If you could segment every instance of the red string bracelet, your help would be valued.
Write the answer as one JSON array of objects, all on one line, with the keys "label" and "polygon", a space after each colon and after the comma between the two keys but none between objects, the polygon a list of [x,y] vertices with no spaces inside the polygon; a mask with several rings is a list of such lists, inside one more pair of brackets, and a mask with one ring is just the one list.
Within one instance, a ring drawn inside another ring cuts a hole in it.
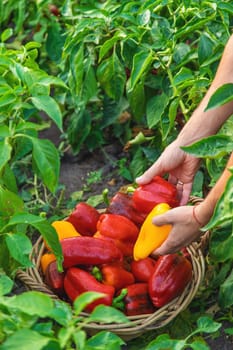
[{"label": "red string bracelet", "polygon": [[201,227],[204,226],[199,220],[196,215],[195,210],[197,206],[193,206],[193,217],[195,220]]}]

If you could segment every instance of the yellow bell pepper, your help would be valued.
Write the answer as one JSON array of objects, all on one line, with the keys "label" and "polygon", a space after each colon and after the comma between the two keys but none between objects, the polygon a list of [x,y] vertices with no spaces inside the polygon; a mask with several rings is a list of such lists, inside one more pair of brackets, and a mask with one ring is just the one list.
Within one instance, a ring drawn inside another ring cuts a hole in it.
[{"label": "yellow bell pepper", "polygon": [[168,211],[171,207],[166,203],[160,203],[154,207],[150,213],[148,214],[141,227],[138,237],[134,246],[133,256],[135,261],[143,259],[147,257],[165,241],[171,229],[171,225],[167,225],[157,226],[152,223],[153,217],[160,215]]}]

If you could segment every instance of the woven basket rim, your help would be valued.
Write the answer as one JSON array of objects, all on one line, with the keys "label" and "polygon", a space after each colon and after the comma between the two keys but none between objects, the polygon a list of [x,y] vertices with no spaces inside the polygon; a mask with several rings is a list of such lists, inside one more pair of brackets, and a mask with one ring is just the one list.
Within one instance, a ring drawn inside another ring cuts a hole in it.
[{"label": "woven basket rim", "polygon": [[[205,259],[203,251],[209,239],[209,233],[208,231],[204,233],[199,242],[192,242],[187,248],[191,258],[193,269],[193,277],[181,295],[174,299],[169,303],[153,312],[155,313],[127,317],[131,321],[127,323],[113,324],[89,323],[84,327],[87,331],[95,333],[102,330],[107,330],[115,333],[125,339],[129,339],[134,338],[147,331],[163,327],[173,320],[175,317],[189,305],[195,296],[205,275]],[[60,300],[60,298],[47,286],[43,280],[43,275],[40,269],[40,260],[45,248],[42,235],[40,236],[33,246],[30,258],[34,266],[26,269],[27,270],[17,270],[17,278],[30,290],[34,290],[39,291],[48,295],[55,300]],[[201,202],[203,200],[198,197],[191,197],[189,202],[195,205]],[[88,313],[82,312],[82,317],[87,317]]]}]

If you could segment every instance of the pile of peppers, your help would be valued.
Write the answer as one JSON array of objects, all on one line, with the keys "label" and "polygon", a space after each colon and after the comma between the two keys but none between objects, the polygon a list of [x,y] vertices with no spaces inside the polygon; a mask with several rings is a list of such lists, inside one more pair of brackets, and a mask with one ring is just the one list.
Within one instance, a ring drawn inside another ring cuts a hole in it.
[{"label": "pile of peppers", "polygon": [[151,314],[181,294],[192,279],[192,262],[186,249],[178,253],[165,255],[157,258],[152,258],[151,253],[169,234],[170,227],[156,227],[152,224],[151,219],[155,212],[161,213],[172,207],[179,205],[176,188],[161,177],[156,176],[150,184],[138,186],[133,193],[117,192],[111,199],[106,209],[101,213],[95,208],[85,202],[79,202],[66,219],[52,223],[57,233],[63,251],[63,272],[58,271],[55,257],[45,241],[46,250],[41,258],[41,270],[44,276],[45,283],[62,299],[71,303],[84,292],[91,291],[101,292],[104,296],[87,305],[85,312],[92,312],[97,305],[102,304],[115,307],[123,312],[128,316]]}]

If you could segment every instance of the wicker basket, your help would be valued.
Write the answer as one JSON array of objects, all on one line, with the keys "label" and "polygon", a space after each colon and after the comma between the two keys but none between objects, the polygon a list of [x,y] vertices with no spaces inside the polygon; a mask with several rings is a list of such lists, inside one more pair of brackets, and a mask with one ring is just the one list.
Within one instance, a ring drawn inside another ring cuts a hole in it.
[{"label": "wicker basket", "polygon": [[[209,232],[206,232],[199,242],[195,242],[188,246],[187,249],[191,256],[193,271],[193,278],[181,295],[157,310],[153,314],[149,314],[134,316],[129,316],[130,323],[118,324],[110,324],[90,323],[85,326],[86,331],[91,334],[95,333],[102,330],[107,330],[115,333],[124,339],[128,340],[139,336],[146,331],[160,328],[166,325],[188,306],[196,294],[203,279],[205,272],[205,266],[204,249],[208,241],[209,236]],[[28,269],[24,271],[20,269],[17,273],[17,278],[30,290],[36,290],[48,294],[54,299],[59,299],[48,286],[44,283],[40,268],[40,260],[44,250],[44,246],[42,237],[40,237],[33,247],[31,257],[34,267]],[[194,205],[199,203],[201,199],[193,196],[190,201]],[[84,318],[87,314],[83,313]]]}]

